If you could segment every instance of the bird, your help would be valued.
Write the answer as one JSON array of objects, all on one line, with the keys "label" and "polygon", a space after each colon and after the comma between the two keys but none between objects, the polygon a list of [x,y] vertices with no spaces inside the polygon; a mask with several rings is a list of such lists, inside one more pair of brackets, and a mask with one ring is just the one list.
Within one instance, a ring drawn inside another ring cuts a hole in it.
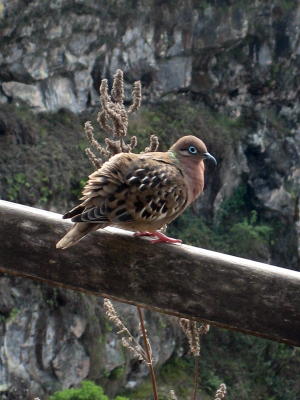
[{"label": "bird", "polygon": [[195,136],[189,135],[180,138],[166,152],[130,153],[120,153],[113,156],[98,169],[90,175],[89,179],[82,192],[81,203],[62,216],[65,220],[70,218],[75,223],[69,231],[55,246],[60,249],[65,249],[72,246],[89,233],[108,226],[112,226],[133,231],[135,236],[153,236],[152,243],[166,242],[171,243],[181,243],[179,239],[170,238],[158,230],[175,219],[202,193],[204,186],[204,173],[205,169],[204,160],[211,160],[217,165],[216,159],[208,151],[203,141]]}]

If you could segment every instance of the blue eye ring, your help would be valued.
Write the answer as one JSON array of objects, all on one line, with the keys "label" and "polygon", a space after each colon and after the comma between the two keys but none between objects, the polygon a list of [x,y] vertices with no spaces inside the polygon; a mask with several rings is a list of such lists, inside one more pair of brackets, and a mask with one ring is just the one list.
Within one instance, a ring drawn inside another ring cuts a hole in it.
[{"label": "blue eye ring", "polygon": [[191,145],[192,146],[189,146],[188,150],[190,154],[194,154],[193,155],[197,154],[198,151],[196,147]]}]

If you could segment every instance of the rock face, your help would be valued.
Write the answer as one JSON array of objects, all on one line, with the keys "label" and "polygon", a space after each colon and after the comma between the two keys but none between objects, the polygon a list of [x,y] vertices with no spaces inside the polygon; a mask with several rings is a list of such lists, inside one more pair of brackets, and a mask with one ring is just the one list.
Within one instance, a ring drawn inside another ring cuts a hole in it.
[{"label": "rock face", "polygon": [[121,0],[103,3],[86,0],[65,0],[46,2],[18,0],[14,1],[2,0],[0,4],[0,80],[0,102],[25,103],[35,111],[55,111],[65,107],[75,113],[97,104],[99,82],[104,77],[111,79],[117,68],[124,70],[128,85],[137,79],[142,80],[144,99],[152,102],[175,97],[181,93],[188,93],[195,101],[204,103],[209,109],[230,117],[233,122],[243,119],[247,121],[246,137],[236,140],[229,153],[223,155],[220,174],[221,184],[209,199],[216,211],[220,204],[245,177],[253,192],[257,207],[267,210],[281,225],[279,240],[288,237],[288,242],[294,242],[292,255],[288,257],[273,257],[272,262],[296,268],[299,261],[299,157],[300,117],[299,94],[300,33],[299,29],[300,5],[293,1],[245,1],[242,6],[237,2],[212,1],[198,2],[176,0],[176,5],[166,2],[145,0],[140,2]]},{"label": "rock face", "polygon": [[175,7],[167,2],[144,1],[131,3],[124,0],[103,4],[90,1],[68,0],[43,3],[36,1],[1,1],[0,29],[1,37],[0,79],[2,90],[2,101],[24,101],[38,111],[48,110],[52,111],[65,107],[76,112],[83,110],[96,99],[99,81],[103,77],[112,77],[118,67],[123,69],[129,81],[141,78],[146,95],[152,99],[173,92],[189,90],[202,96],[219,110],[231,110],[233,115],[241,114],[242,108],[256,103],[255,109],[260,111],[262,107],[275,101],[281,104],[283,114],[296,117],[298,84],[299,42],[298,24],[300,9],[295,2],[282,2],[247,1],[242,8],[239,4],[207,1],[204,5],[178,0]]},{"label": "rock face", "polygon": [[[102,300],[69,291],[45,287],[26,280],[0,277],[1,296],[0,303],[1,314],[0,327],[0,399],[31,399],[37,396],[41,398],[54,391],[75,386],[88,377],[97,381],[100,377],[108,393],[113,396],[122,382],[131,388],[136,386],[147,373],[147,367],[136,361],[129,353],[122,350],[121,344],[108,319],[105,321],[103,315]],[[180,340],[179,330],[174,318],[167,318],[157,314],[153,319],[147,311],[145,317],[149,334],[151,338],[153,353],[158,366],[170,358]],[[137,337],[139,336],[137,311],[133,307],[115,303],[117,310],[131,332]]]},{"label": "rock face", "polygon": [[[213,151],[215,146],[220,165],[217,181],[205,194],[200,207],[213,214],[241,182],[247,182],[252,200],[267,218],[276,222],[279,230],[274,245],[275,250],[268,258],[274,264],[299,269],[300,249],[300,218],[299,214],[300,180],[300,32],[299,28],[300,4],[291,0],[265,1],[261,0],[238,2],[218,0],[193,1],[121,0],[103,2],[91,0],[56,0],[44,2],[37,0],[0,0],[0,103],[25,104],[35,111],[56,111],[64,107],[76,113],[98,104],[98,89],[101,78],[111,79],[118,67],[124,70],[127,86],[139,78],[142,82],[145,103],[149,103],[188,96],[196,103],[201,103],[210,110],[231,119],[233,125],[243,120],[243,135],[231,141],[230,149],[217,148],[218,136],[209,139]],[[112,388],[113,372],[125,364],[119,341],[105,329],[100,301],[61,291],[47,289],[33,283],[2,277],[0,281],[0,397],[4,399],[30,399],[37,395],[41,397],[60,388],[75,385],[86,376],[96,380],[106,375]],[[149,318],[149,329],[155,331],[163,323],[166,328],[154,336],[154,350],[160,363],[169,358],[175,348],[178,333],[172,322],[161,317]],[[133,387],[147,372],[127,357],[122,379]],[[136,321],[131,308],[123,305],[123,310],[135,329]],[[2,117],[0,123],[0,140],[7,130]],[[18,125],[19,142],[23,144],[24,129]]]}]

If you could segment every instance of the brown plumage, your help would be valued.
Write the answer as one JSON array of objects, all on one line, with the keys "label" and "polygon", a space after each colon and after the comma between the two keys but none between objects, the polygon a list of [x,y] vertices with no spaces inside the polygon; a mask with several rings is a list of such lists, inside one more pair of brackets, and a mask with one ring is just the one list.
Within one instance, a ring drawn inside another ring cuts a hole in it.
[{"label": "brown plumage", "polygon": [[110,159],[99,169],[89,176],[89,180],[83,191],[82,203],[64,215],[63,218],[71,218],[75,224],[67,234],[57,243],[56,247],[64,249],[73,245],[89,232],[108,226],[113,226],[139,232],[149,232],[158,237],[158,241],[170,241],[155,232],[169,223],[182,213],[188,205],[192,203],[203,191],[204,181],[204,158],[210,158],[215,161],[214,157],[209,154],[204,143],[199,139],[193,136],[185,136],[180,139],[166,152],[154,152],[141,154],[121,153],[114,156]]}]

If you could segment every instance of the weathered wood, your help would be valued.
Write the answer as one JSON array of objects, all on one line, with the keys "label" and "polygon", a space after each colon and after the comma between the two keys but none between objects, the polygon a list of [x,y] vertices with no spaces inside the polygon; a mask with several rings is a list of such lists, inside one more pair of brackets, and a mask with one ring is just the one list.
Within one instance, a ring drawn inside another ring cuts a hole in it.
[{"label": "weathered wood", "polygon": [[55,244],[70,226],[69,222],[61,219],[61,215],[0,200],[0,271],[43,281],[51,284],[106,297],[156,310],[165,313],[198,320],[204,320],[218,326],[295,345],[300,347],[300,273],[294,271],[189,246],[161,244],[152,245],[145,239],[133,238],[131,233],[115,229],[107,229],[90,234],[77,245],[67,250],[56,250]]}]

